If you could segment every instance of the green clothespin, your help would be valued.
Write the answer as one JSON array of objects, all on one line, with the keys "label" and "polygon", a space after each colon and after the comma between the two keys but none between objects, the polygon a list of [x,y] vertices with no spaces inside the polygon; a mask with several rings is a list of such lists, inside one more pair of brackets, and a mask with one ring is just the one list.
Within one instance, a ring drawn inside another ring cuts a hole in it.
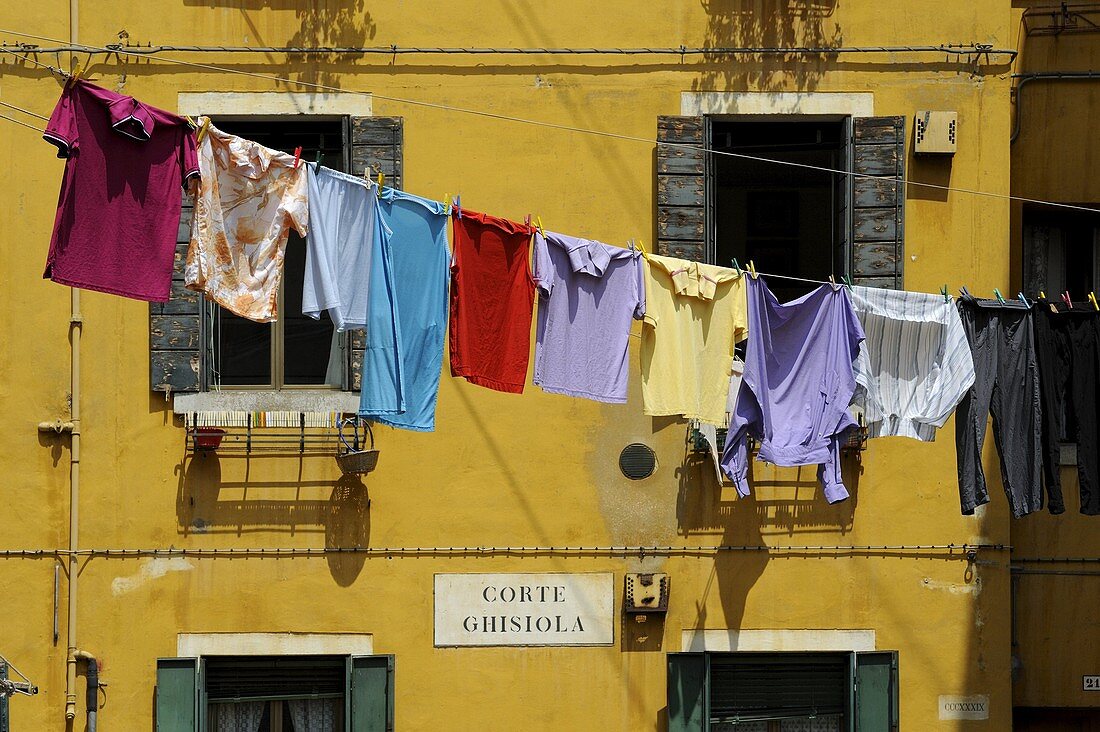
[{"label": "green clothespin", "polygon": [[741,274],[741,268],[739,264],[738,260],[735,256],[731,261],[733,269],[735,269],[740,277]]},{"label": "green clothespin", "polygon": [[320,167],[323,159],[323,151],[319,148],[318,148],[315,159],[315,166]]},{"label": "green clothespin", "polygon": [[1000,304],[1004,305],[1005,301],[1001,292],[996,288],[994,288],[994,292],[995,296],[1000,303]]},{"label": "green clothespin", "polygon": [[852,283],[851,279],[849,275],[846,274],[842,276],[842,280],[845,286],[851,291],[852,289]]},{"label": "green clothespin", "polygon": [[950,296],[948,293],[948,289],[945,283],[941,288],[941,293],[944,299],[944,302],[950,302]]}]

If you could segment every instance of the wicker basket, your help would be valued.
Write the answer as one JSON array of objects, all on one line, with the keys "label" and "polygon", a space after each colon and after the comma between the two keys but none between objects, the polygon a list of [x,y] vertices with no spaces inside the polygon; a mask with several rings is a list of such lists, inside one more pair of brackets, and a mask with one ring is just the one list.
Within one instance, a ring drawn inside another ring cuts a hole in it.
[{"label": "wicker basket", "polygon": [[[374,438],[369,422],[353,417],[340,421],[338,428],[338,437],[344,448],[337,453],[335,459],[344,475],[355,475],[368,473],[374,470],[377,464],[379,450],[374,449]],[[351,426],[352,443],[350,445],[344,435],[344,426]],[[370,449],[360,449],[360,445],[366,446],[368,436],[370,444]],[[362,440],[360,438],[360,427],[364,432]]]}]

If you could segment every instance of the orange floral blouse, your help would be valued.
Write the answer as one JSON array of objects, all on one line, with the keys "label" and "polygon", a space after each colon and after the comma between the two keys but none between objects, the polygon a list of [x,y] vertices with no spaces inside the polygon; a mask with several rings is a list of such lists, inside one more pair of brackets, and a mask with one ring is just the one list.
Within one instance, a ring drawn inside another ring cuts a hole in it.
[{"label": "orange floral blouse", "polygon": [[198,150],[201,181],[196,201],[190,242],[185,269],[185,283],[189,289],[201,291],[224,308],[242,317],[259,322],[276,320],[278,288],[282,277],[286,244],[291,226],[305,238],[308,227],[308,206],[306,164],[294,168],[294,157],[223,132],[209,124]]}]

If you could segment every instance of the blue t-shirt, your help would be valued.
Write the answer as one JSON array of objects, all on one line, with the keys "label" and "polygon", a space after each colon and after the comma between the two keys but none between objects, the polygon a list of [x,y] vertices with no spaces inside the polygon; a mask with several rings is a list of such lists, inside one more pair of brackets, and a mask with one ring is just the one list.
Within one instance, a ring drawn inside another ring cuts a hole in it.
[{"label": "blue t-shirt", "polygon": [[381,196],[381,215],[392,232],[388,240],[393,289],[371,287],[367,344],[362,369],[360,415],[391,426],[420,431],[434,431],[446,327],[449,277],[449,251],[446,232],[447,216],[444,204],[389,188],[383,188]]}]

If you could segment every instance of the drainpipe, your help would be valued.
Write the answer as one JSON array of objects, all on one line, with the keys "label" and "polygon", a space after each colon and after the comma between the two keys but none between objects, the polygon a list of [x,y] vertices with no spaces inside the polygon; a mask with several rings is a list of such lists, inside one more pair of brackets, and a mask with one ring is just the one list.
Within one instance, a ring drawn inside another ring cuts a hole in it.
[{"label": "drainpipe", "polygon": [[86,679],[87,683],[86,699],[87,715],[87,725],[86,732],[96,732],[97,722],[99,681],[98,676],[98,666],[97,659],[92,654],[79,650],[74,652],[74,659],[86,661],[87,665]]},{"label": "drainpipe", "polygon": [[[71,723],[76,714],[77,621],[78,557],[76,553],[78,546],[79,475],[81,434],[80,425],[80,375],[82,320],[80,309],[80,291],[72,287],[70,309],[71,372],[71,394],[70,419],[72,423],[71,440],[69,552],[68,570],[69,578],[68,596],[66,680],[65,719]],[[70,42],[75,45],[79,42],[79,0],[69,0]],[[75,54],[69,63],[75,67]],[[89,715],[94,714],[90,706]]]},{"label": "drainpipe", "polygon": [[1014,89],[1016,97],[1015,102],[1013,130],[1010,137],[1010,143],[1015,143],[1021,132],[1021,112],[1023,87],[1033,81],[1075,81],[1100,79],[1100,72],[1096,72],[1091,71],[1080,71],[1062,72],[1058,71],[1048,72],[1019,73],[1013,74],[1012,78],[1018,80]]}]

